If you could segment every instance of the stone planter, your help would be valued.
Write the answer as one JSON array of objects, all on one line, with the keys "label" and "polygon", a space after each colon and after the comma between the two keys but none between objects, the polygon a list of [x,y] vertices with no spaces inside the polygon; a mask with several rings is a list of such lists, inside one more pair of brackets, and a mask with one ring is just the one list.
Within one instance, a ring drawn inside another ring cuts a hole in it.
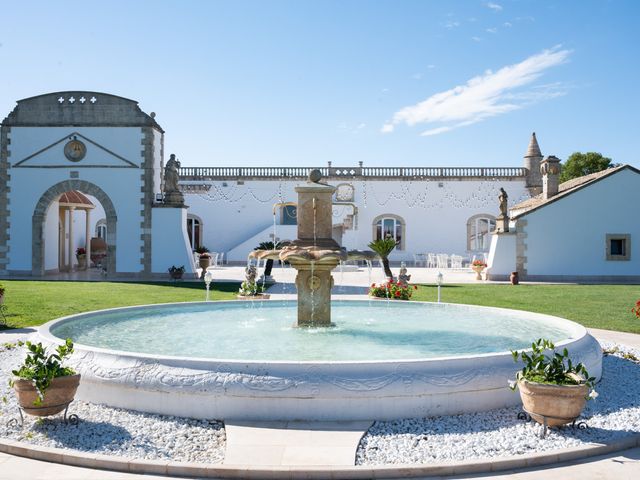
[{"label": "stone planter", "polygon": [[201,254],[199,258],[199,265],[203,270],[204,271],[205,270],[210,266],[211,262],[211,256],[207,254]]},{"label": "stone planter", "polygon": [[80,381],[80,374],[76,374],[62,377],[54,378],[46,391],[41,405],[33,405],[38,397],[37,391],[32,381],[23,379],[14,379],[14,389],[16,393],[20,407],[26,414],[37,416],[45,416],[54,415],[63,411],[69,403],[73,401]]},{"label": "stone planter", "polygon": [[270,298],[270,294],[257,294],[255,295],[237,295],[238,300],[267,300]]},{"label": "stone planter", "polygon": [[519,283],[519,275],[517,271],[513,271],[510,275],[510,283],[513,285],[518,285]]},{"label": "stone planter", "polygon": [[472,270],[476,273],[476,280],[483,280],[482,275],[482,271],[487,267],[481,266],[472,266]]},{"label": "stone planter", "polygon": [[183,278],[183,273],[185,272],[179,271],[175,271],[173,272],[169,272],[170,276],[172,280],[179,280]]},{"label": "stone planter", "polygon": [[536,422],[542,424],[546,422],[546,426],[558,426],[570,423],[580,416],[585,404],[590,389],[586,384],[572,385],[554,385],[535,383],[521,378],[518,382],[518,387],[524,408]]},{"label": "stone planter", "polygon": [[86,254],[79,254],[81,255],[76,255],[76,257],[78,265],[78,269],[82,269],[83,270],[87,268],[86,258]]}]

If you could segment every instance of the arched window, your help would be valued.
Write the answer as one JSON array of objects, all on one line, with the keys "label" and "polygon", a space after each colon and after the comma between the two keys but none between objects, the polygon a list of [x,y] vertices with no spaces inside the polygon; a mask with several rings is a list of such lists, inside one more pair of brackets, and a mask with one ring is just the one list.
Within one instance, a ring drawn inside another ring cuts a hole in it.
[{"label": "arched window", "polygon": [[400,216],[392,214],[385,214],[375,218],[373,222],[373,240],[375,240],[390,237],[396,240],[397,244],[396,250],[405,250],[405,227],[406,225],[404,221]]},{"label": "arched window", "polygon": [[282,206],[280,212],[280,225],[297,225],[297,205],[292,203],[293,204],[287,204]]},{"label": "arched window", "polygon": [[496,220],[494,216],[487,214],[480,214],[471,217],[467,222],[467,250],[472,251],[485,252],[489,250],[490,246],[491,233],[495,230],[496,224]]},{"label": "arched window", "polygon": [[187,231],[192,249],[194,250],[198,248],[202,245],[202,222],[200,218],[191,214],[187,214]]},{"label": "arched window", "polygon": [[96,223],[95,230],[95,236],[102,239],[106,241],[107,233],[107,228],[106,219],[101,219]]}]

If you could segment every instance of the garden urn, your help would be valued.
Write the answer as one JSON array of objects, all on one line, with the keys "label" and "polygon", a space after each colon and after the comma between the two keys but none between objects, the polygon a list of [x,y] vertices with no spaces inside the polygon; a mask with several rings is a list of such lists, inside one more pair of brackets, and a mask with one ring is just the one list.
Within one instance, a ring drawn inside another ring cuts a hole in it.
[{"label": "garden urn", "polygon": [[20,407],[26,414],[37,416],[45,416],[54,415],[63,411],[74,399],[80,380],[81,374],[76,374],[54,378],[51,382],[50,386],[46,389],[42,403],[38,405],[34,405],[38,397],[38,393],[33,382],[27,379],[15,378],[13,382],[13,386],[17,396]]},{"label": "garden urn", "polygon": [[472,265],[472,269],[476,274],[476,280],[482,280],[482,272],[485,268],[485,266],[478,265],[474,265],[473,267]]},{"label": "garden urn", "polygon": [[536,383],[520,378],[517,383],[524,409],[537,423],[544,424],[546,419],[546,426],[558,426],[573,422],[581,413],[585,405],[590,388],[584,383],[573,385],[560,385]]}]

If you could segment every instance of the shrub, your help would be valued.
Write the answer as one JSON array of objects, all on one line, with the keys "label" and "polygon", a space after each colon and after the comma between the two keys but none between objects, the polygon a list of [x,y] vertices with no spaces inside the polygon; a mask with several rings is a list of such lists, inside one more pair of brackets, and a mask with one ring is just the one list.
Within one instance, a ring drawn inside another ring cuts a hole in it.
[{"label": "shrub", "polygon": [[388,282],[377,285],[375,283],[370,286],[369,295],[371,296],[381,298],[388,298],[400,300],[408,300],[412,297],[413,290],[417,289],[417,285],[410,285],[399,282]]}]

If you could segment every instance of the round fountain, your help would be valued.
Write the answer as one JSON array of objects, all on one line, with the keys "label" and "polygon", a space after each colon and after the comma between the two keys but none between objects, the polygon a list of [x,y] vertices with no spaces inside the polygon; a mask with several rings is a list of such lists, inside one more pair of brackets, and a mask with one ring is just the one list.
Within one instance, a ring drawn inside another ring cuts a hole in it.
[{"label": "round fountain", "polygon": [[298,186],[298,239],[282,250],[253,252],[257,258],[280,258],[297,269],[298,301],[226,302],[203,302],[132,307],[85,313],[56,320],[40,327],[39,332],[46,342],[59,343],[68,336],[76,341],[75,368],[83,375],[77,397],[88,401],[149,412],[200,418],[266,420],[333,420],[388,419],[472,412],[519,404],[519,396],[507,387],[518,368],[508,350],[526,348],[537,338],[544,337],[569,350],[573,359],[583,362],[591,374],[600,378],[602,358],[600,346],[584,327],[564,319],[528,312],[462,305],[367,300],[331,303],[332,271],[343,258],[372,258],[372,252],[346,252],[331,237],[331,197],[335,188],[320,182],[319,172],[314,171],[305,185]]}]

